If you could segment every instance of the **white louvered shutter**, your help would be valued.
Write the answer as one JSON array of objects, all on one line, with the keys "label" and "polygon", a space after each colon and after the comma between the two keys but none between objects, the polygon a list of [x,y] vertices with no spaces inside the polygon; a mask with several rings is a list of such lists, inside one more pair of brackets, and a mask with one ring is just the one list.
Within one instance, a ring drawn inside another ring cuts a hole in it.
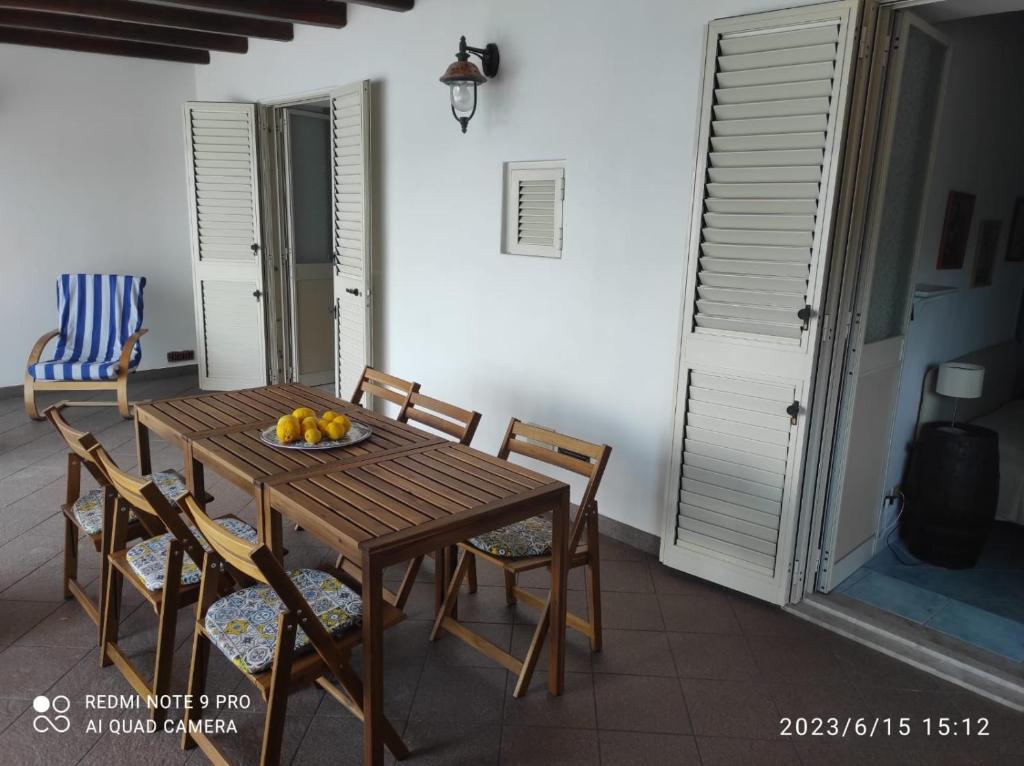
[{"label": "white louvered shutter", "polygon": [[336,392],[346,399],[355,388],[365,365],[372,363],[372,286],[370,195],[370,81],[364,81],[335,90],[331,95],[331,134],[333,169],[332,180],[335,275],[334,279],[336,362]]},{"label": "white louvered shutter", "polygon": [[255,108],[252,104],[189,102],[184,108],[186,160],[192,240],[192,262],[200,387],[219,390],[266,385],[266,373],[262,259],[258,183]]},{"label": "white louvered shutter", "polygon": [[708,33],[695,190],[678,377],[673,458],[661,558],[668,564],[764,599],[783,603],[788,585],[806,429],[807,396],[812,378],[818,327],[817,307],[825,273],[848,88],[853,64],[856,2],[846,1],[711,22]]},{"label": "white louvered shutter", "polygon": [[563,234],[562,215],[564,195],[564,166],[560,163],[525,162],[521,163],[508,163],[505,196],[505,241],[503,250],[506,254],[557,257],[561,255]]}]

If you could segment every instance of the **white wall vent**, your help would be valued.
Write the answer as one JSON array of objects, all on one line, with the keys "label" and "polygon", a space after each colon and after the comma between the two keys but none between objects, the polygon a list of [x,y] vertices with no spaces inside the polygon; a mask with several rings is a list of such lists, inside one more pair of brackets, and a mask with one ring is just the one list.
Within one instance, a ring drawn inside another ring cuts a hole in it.
[{"label": "white wall vent", "polygon": [[504,217],[502,253],[514,255],[526,255],[561,258],[563,235],[563,210],[565,179],[565,161],[542,161],[538,162],[510,162],[505,164]]}]

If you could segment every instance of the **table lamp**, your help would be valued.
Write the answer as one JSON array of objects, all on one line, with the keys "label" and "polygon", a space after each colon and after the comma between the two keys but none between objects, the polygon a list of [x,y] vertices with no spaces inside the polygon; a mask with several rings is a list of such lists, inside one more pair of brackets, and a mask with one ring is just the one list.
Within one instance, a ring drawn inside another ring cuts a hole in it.
[{"label": "table lamp", "polygon": [[955,399],[951,427],[956,428],[957,413],[959,400],[980,398],[982,394],[985,370],[983,366],[958,362],[951,362],[940,365],[936,387],[936,392],[940,395]]}]

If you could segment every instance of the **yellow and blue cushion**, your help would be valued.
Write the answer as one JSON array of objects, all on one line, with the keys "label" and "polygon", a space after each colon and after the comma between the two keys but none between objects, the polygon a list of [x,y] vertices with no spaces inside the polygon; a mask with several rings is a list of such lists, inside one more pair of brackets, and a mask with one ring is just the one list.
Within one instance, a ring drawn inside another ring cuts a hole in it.
[{"label": "yellow and blue cushion", "polygon": [[550,554],[552,549],[552,525],[550,520],[544,517],[533,517],[469,539],[469,543],[475,548],[501,558],[521,558],[546,555]]},{"label": "yellow and blue cushion", "polygon": [[[275,655],[279,615],[287,609],[270,585],[260,584],[236,591],[212,604],[206,613],[204,625],[212,643],[235,665],[248,674],[259,674],[271,666]],[[299,569],[289,572],[289,576],[331,636],[336,637],[361,624],[361,599],[357,594],[330,574],[319,570]],[[297,631],[294,648],[297,655],[312,648],[309,639],[301,627]]]},{"label": "yellow and blue cushion", "polygon": [[[102,531],[103,511],[103,489],[95,489],[82,494],[72,507],[72,512],[84,532],[89,535],[96,535]],[[187,490],[184,480],[176,470],[166,470],[143,477],[153,481],[169,501],[175,502],[180,495],[184,494]],[[129,520],[136,520],[136,514],[132,510],[129,514]]]},{"label": "yellow and blue cushion", "polygon": [[[153,591],[161,590],[165,585],[167,552],[173,537],[173,533],[166,533],[138,543],[127,550],[126,557],[128,564],[143,582],[148,590]],[[253,544],[257,539],[257,531],[239,519],[229,517],[215,520],[218,524],[235,536]],[[186,554],[182,559],[181,585],[195,585],[201,580],[201,572],[197,564]],[[210,551],[210,546],[194,526],[189,525],[192,532],[205,549]]]}]

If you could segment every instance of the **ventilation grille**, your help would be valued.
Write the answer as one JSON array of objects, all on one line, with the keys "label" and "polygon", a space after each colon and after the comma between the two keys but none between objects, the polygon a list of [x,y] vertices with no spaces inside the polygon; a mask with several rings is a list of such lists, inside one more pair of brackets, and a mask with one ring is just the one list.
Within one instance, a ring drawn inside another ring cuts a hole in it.
[{"label": "ventilation grille", "polygon": [[839,23],[829,23],[795,30],[726,36],[719,39],[697,279],[697,293],[694,320],[697,332],[708,329],[799,340],[805,323],[796,314],[808,303],[808,282],[815,241],[815,231],[822,201],[820,191],[834,110]]},{"label": "ventilation grille", "polygon": [[196,222],[199,244],[199,259],[210,261],[253,261],[252,245],[257,241],[254,182],[256,175],[253,163],[255,156],[250,114],[238,111],[221,111],[212,105],[208,108],[190,107],[191,144],[196,200]]},{"label": "ventilation grille", "polygon": [[786,409],[794,400],[793,386],[757,382],[691,371],[689,378],[677,523],[677,539],[771,574],[774,570],[792,428]]},{"label": "ventilation grille", "polygon": [[511,254],[559,257],[562,249],[562,211],[564,196],[564,168],[560,163],[509,163],[507,170],[507,182],[505,198],[506,218],[504,252]]}]

